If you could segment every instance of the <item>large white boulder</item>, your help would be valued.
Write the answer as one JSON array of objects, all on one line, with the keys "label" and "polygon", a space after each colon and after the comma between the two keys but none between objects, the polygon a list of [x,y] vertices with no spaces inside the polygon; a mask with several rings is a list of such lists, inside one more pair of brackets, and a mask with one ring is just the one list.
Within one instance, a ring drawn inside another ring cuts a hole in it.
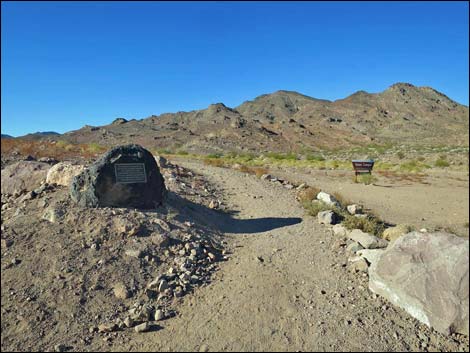
[{"label": "large white boulder", "polygon": [[469,241],[448,233],[429,233],[411,232],[399,238],[385,250],[378,260],[372,263],[369,269],[369,288],[374,292],[384,297],[394,304],[404,309],[414,318],[444,334],[449,334],[454,332],[469,335]]},{"label": "large white boulder", "polygon": [[79,174],[86,168],[82,165],[74,165],[68,162],[60,162],[51,167],[47,173],[46,182],[50,184],[53,184],[65,186],[69,186],[74,176]]},{"label": "large white boulder", "polygon": [[338,207],[340,206],[339,202],[337,201],[335,197],[329,194],[322,191],[317,194],[317,199],[323,202],[329,206]]}]

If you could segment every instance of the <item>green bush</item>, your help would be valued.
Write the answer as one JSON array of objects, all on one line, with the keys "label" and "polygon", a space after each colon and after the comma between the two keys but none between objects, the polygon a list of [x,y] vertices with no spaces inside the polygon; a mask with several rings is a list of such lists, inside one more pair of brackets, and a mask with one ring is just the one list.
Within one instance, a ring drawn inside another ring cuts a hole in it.
[{"label": "green bush", "polygon": [[364,185],[369,185],[373,183],[378,180],[376,177],[370,174],[359,174],[357,177],[357,181],[355,175],[354,177],[354,182],[361,183],[366,184]]},{"label": "green bush", "polygon": [[325,161],[325,158],[323,156],[314,154],[310,154],[306,155],[306,160],[311,161]]},{"label": "green bush", "polygon": [[434,163],[435,167],[449,167],[450,165],[448,161],[444,159],[440,158]]},{"label": "green bush", "polygon": [[347,229],[351,230],[355,229],[359,229],[365,232],[376,235],[376,236],[380,237],[385,229],[384,223],[375,217],[370,215],[366,217],[357,217],[352,215],[346,214],[342,223]]},{"label": "green bush", "polygon": [[308,214],[312,216],[317,216],[318,212],[324,211],[331,210],[338,214],[338,215],[341,214],[341,211],[320,201],[313,201],[315,202],[304,200],[306,201],[302,201],[302,205],[306,210]]}]

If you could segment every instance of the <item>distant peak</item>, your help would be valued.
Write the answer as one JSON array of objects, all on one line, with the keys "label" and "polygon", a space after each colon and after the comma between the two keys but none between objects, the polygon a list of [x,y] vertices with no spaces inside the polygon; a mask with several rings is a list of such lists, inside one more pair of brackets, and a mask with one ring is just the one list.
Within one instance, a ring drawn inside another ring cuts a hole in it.
[{"label": "distant peak", "polygon": [[414,88],[415,86],[413,84],[409,83],[401,82],[397,82],[399,83],[396,83],[390,86],[391,89],[396,88]]}]

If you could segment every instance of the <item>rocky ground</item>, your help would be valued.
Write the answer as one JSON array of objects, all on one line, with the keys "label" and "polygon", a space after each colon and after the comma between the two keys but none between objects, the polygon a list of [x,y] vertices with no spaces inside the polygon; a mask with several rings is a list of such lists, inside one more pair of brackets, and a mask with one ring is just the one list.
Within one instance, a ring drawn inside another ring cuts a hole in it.
[{"label": "rocky ground", "polygon": [[189,350],[212,351],[220,350],[267,351],[371,350],[380,351],[469,351],[468,337],[456,334],[445,336],[427,327],[368,290],[368,274],[354,268],[348,261],[350,240],[332,234],[331,228],[318,224],[317,219],[306,214],[295,198],[296,189],[233,170],[206,166],[196,162],[180,162],[185,168],[170,165],[163,171],[169,191],[167,206],[156,212],[121,209],[76,209],[69,201],[64,187],[45,187],[33,194],[2,195],[2,350],[65,350],[174,351]]},{"label": "rocky ground", "polygon": [[223,241],[218,233],[192,218],[191,205],[222,208],[213,190],[202,177],[180,167],[169,165],[164,170],[168,187],[167,206],[156,211],[145,211],[117,208],[83,209],[71,204],[67,187],[44,185],[31,192],[18,191],[11,195],[2,194],[2,287],[2,350],[47,350],[86,349],[95,339],[103,339],[107,344],[123,342],[126,330],[153,330],[159,327],[156,323],[177,315],[177,303],[196,287],[209,284],[218,262],[224,260]]}]

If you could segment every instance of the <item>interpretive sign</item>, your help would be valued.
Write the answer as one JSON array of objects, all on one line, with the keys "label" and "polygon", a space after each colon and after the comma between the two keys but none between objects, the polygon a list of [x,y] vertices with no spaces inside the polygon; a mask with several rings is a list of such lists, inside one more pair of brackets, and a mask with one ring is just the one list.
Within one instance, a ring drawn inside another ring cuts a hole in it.
[{"label": "interpretive sign", "polygon": [[123,164],[115,164],[115,175],[117,183],[146,183],[147,181],[145,170],[145,163],[125,163]]}]

